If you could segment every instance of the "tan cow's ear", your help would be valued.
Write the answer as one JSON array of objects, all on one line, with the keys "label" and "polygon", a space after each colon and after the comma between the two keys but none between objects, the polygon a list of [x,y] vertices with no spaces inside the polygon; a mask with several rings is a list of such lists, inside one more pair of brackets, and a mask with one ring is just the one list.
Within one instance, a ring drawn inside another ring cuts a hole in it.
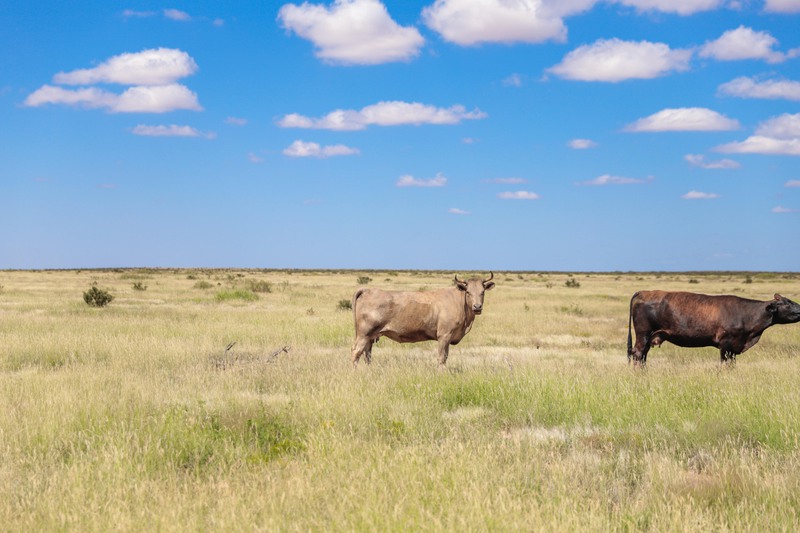
[{"label": "tan cow's ear", "polygon": [[490,281],[491,282],[485,282],[484,285],[484,290],[488,291],[495,287],[495,283]]}]

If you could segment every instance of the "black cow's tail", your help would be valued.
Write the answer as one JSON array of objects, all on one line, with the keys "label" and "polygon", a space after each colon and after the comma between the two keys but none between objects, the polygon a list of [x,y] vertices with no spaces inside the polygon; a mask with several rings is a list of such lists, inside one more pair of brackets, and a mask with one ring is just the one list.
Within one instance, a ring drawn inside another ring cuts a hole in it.
[{"label": "black cow's tail", "polygon": [[632,296],[630,303],[629,310],[629,320],[627,342],[627,353],[628,361],[630,362],[633,355],[632,332],[631,333],[632,315],[632,311],[633,303],[637,296],[638,296],[638,292]]}]

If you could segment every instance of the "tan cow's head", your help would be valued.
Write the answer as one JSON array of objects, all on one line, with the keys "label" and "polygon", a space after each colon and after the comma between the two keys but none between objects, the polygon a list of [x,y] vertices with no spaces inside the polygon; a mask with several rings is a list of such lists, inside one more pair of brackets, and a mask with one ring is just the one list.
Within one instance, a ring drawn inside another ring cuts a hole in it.
[{"label": "tan cow's head", "polygon": [[493,273],[490,273],[490,277],[485,280],[478,278],[472,278],[465,281],[460,280],[455,275],[455,283],[458,289],[466,293],[466,305],[477,315],[482,313],[485,291],[492,289],[496,285],[491,281],[493,278]]}]

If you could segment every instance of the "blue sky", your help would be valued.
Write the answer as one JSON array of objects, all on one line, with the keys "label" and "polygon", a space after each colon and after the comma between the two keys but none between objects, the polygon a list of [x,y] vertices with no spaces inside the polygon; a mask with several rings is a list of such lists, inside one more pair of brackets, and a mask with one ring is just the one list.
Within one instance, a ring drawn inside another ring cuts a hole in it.
[{"label": "blue sky", "polygon": [[200,267],[553,270],[800,270],[800,0],[352,0],[297,2],[33,2],[0,2],[0,268]]}]

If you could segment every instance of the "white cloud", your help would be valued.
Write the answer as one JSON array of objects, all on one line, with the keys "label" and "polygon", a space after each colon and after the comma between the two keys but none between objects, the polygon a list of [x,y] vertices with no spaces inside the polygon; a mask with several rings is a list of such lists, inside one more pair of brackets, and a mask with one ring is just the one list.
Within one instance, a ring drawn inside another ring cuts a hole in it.
[{"label": "white cloud", "polygon": [[457,105],[447,108],[439,108],[418,103],[409,103],[398,101],[389,101],[367,106],[358,111],[354,110],[336,110],[321,118],[314,119],[297,114],[288,114],[278,121],[278,125],[285,128],[305,128],[339,130],[361,130],[370,125],[386,126],[431,124],[440,125],[456,124],[464,120],[484,119],[486,114],[478,110],[468,112],[463,106]]},{"label": "white cloud", "polygon": [[788,13],[800,13],[800,0],[766,0],[765,5],[765,11],[769,12]]},{"label": "white cloud", "polygon": [[729,61],[751,59],[762,59],[770,63],[779,63],[786,59],[786,55],[773,49],[779,42],[767,32],[758,32],[741,25],[738,29],[727,31],[715,41],[708,42],[700,48],[699,55],[703,57],[708,57],[723,61]]},{"label": "white cloud", "polygon": [[697,191],[692,190],[685,194],[680,197],[687,200],[694,200],[715,199],[719,197],[719,195],[715,193],[709,193]]},{"label": "white cloud", "polygon": [[749,137],[745,140],[740,142],[733,142],[716,147],[714,150],[724,153],[745,153],[771,155],[787,155],[800,156],[800,139],[778,139],[756,135]]},{"label": "white cloud", "polygon": [[577,150],[581,150],[593,148],[598,146],[596,142],[589,139],[585,139],[577,138],[569,141],[568,144],[569,147]]},{"label": "white cloud", "polygon": [[718,88],[719,93],[726,95],[743,98],[778,99],[782,99],[800,101],[800,82],[788,80],[773,80],[757,81],[756,79],[747,77],[740,77],[721,85]]},{"label": "white cloud", "polygon": [[187,13],[183,11],[176,9],[164,9],[163,13],[166,18],[177,21],[187,21],[191,20],[191,16]]},{"label": "white cloud", "polygon": [[283,150],[282,154],[292,157],[305,157],[326,158],[335,156],[354,155],[360,153],[358,149],[348,147],[344,145],[336,145],[322,146],[317,143],[311,142],[306,142],[299,140],[295,140],[290,146]]},{"label": "white cloud", "polygon": [[789,180],[783,185],[788,188],[800,187],[800,180]]},{"label": "white cloud", "polygon": [[699,12],[713,10],[722,6],[725,0],[612,0],[613,2],[635,8],[640,11],[647,11],[651,10],[677,14],[682,15],[690,15]]},{"label": "white cloud", "polygon": [[243,126],[247,125],[248,121],[247,119],[238,117],[230,116],[225,119],[225,123],[237,126]]},{"label": "white cloud", "polygon": [[647,117],[638,120],[626,126],[625,130],[631,132],[693,131],[722,131],[735,130],[740,127],[738,121],[726,117],[712,110],[704,108],[668,108]]},{"label": "white cloud", "polygon": [[580,185],[593,186],[616,185],[625,185],[646,183],[647,180],[617,176],[606,174],[604,174],[592,180],[584,181],[579,183]]},{"label": "white cloud", "polygon": [[512,177],[508,178],[495,178],[484,180],[489,183],[504,184],[520,184],[527,183],[527,179],[516,177]]},{"label": "white cloud", "polygon": [[561,42],[566,40],[567,30],[562,17],[588,10],[595,4],[596,0],[514,0],[438,0],[433,4],[422,11],[422,19],[427,26],[441,35],[444,40],[463,46],[469,46],[484,43],[538,43],[550,40]]},{"label": "white cloud", "polygon": [[154,16],[158,13],[152,11],[138,11],[130,9],[123,10],[122,16],[125,18],[144,18]]},{"label": "white cloud", "polygon": [[68,72],[57,73],[53,78],[55,83],[63,85],[91,85],[99,83],[114,83],[128,85],[170,85],[179,79],[194,74],[198,69],[196,63],[187,53],[177,49],[159,48],[146,50],[136,53],[126,53],[112,57],[96,67],[89,69],[81,69]]},{"label": "white cloud", "polygon": [[129,88],[121,94],[112,93],[95,87],[72,90],[49,85],[45,85],[27,97],[23,104],[29,107],[37,107],[48,104],[61,104],[91,109],[103,108],[112,113],[138,112],[145,113],[164,113],[180,109],[187,110],[202,110],[195,94],[183,85],[176,84],[161,86],[138,86]]},{"label": "white cloud", "polygon": [[168,136],[191,137],[205,136],[201,132],[194,128],[189,126],[167,125],[158,125],[154,126],[150,125],[138,125],[132,129],[132,134],[143,136]]},{"label": "white cloud", "polygon": [[523,85],[522,78],[519,74],[515,73],[509,76],[503,80],[503,85],[515,87],[519,88]]},{"label": "white cloud", "polygon": [[800,113],[795,114],[784,114],[767,120],[761,123],[756,130],[756,134],[779,139],[792,140],[800,139]]},{"label": "white cloud", "polygon": [[771,212],[774,213],[778,214],[793,213],[799,212],[799,210],[795,209],[788,208],[781,206],[777,206],[773,208],[772,208]]},{"label": "white cloud", "polygon": [[526,191],[522,190],[520,191],[506,192],[502,192],[497,195],[498,198],[508,200],[535,200],[540,199],[540,195],[534,192]]},{"label": "white cloud", "polygon": [[284,28],[312,42],[316,48],[316,56],[328,62],[347,65],[369,65],[400,61],[407,61],[417,56],[424,43],[424,39],[415,27],[400,27],[390,16],[382,2],[375,0],[336,0],[330,7],[305,2],[301,5],[287,4],[281,7],[278,14]]},{"label": "white cloud", "polygon": [[607,40],[599,40],[592,44],[582,46],[568,53],[561,62],[547,70],[558,76],[567,79],[582,81],[618,82],[629,79],[649,79],[664,75],[670,72],[687,70],[692,53],[690,50],[672,50],[667,44],[644,41],[638,42],[624,41],[614,38]]},{"label": "white cloud", "polygon": [[253,152],[249,152],[247,155],[248,159],[251,163],[256,164],[262,163],[264,162],[264,158]]},{"label": "white cloud", "polygon": [[441,173],[437,173],[435,177],[430,179],[419,179],[409,175],[404,175],[400,177],[396,183],[396,187],[444,187],[447,182],[447,178]]},{"label": "white cloud", "polygon": [[456,208],[450,208],[449,210],[448,208],[448,213],[458,215],[469,215],[472,213],[470,212],[462,209]]},{"label": "white cloud", "polygon": [[715,147],[715,151],[726,153],[746,153],[772,155],[785,155],[800,156],[800,113],[795,114],[785,114],[772,118],[761,123],[756,130],[755,134],[740,142],[734,142]]},{"label": "white cloud", "polygon": [[715,161],[707,161],[705,156],[701,154],[687,154],[684,158],[687,162],[693,166],[705,169],[733,169],[740,168],[741,164],[736,161],[729,159],[723,159]]}]

